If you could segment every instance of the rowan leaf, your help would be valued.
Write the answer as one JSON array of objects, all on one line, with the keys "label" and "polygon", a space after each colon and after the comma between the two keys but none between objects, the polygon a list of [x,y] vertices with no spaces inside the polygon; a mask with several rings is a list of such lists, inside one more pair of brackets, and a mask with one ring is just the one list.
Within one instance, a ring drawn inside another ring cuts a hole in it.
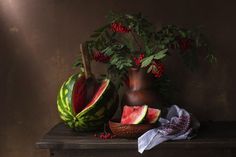
[{"label": "rowan leaf", "polygon": [[158,59],[157,60],[164,58],[167,54],[165,53],[169,50],[168,49],[164,49],[158,52],[158,53],[154,55],[154,59]]},{"label": "rowan leaf", "polygon": [[150,73],[153,67],[153,65],[149,66],[149,67],[147,71],[147,73]]},{"label": "rowan leaf", "polygon": [[152,61],[154,57],[154,55],[152,55],[150,56],[145,58],[140,62],[142,62],[141,67],[145,67],[149,65]]}]

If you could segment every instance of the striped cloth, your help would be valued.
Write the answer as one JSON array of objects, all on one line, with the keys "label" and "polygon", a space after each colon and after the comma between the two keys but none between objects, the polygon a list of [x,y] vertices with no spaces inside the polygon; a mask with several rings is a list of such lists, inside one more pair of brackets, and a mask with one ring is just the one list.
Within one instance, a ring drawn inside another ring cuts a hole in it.
[{"label": "striped cloth", "polygon": [[200,126],[200,124],[198,120],[197,120],[189,113],[184,109],[179,108],[177,105],[173,105],[168,109],[168,113],[165,119],[160,117],[159,121],[161,125],[160,127],[152,129],[148,131],[138,138],[138,152],[143,154],[144,150],[149,150],[159,144],[165,141],[170,140],[174,140],[191,139],[195,134],[196,136],[195,132]]}]

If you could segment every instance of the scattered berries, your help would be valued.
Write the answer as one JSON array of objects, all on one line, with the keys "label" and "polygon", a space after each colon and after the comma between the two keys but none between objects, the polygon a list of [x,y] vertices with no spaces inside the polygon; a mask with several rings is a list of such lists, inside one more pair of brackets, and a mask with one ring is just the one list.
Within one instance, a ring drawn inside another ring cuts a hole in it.
[{"label": "scattered berries", "polygon": [[110,61],[110,56],[108,56],[99,51],[95,51],[97,52],[94,52],[93,57],[95,61],[99,62],[106,63]]},{"label": "scattered berries", "polygon": [[140,66],[141,62],[144,57],[144,53],[141,53],[139,57],[134,57],[133,59],[136,65],[136,66]]},{"label": "scattered berries", "polygon": [[152,66],[152,68],[151,72],[155,77],[159,78],[163,75],[164,71],[164,64],[159,61],[154,61],[151,66]]},{"label": "scattered berries", "polygon": [[126,33],[130,32],[130,29],[129,29],[120,23],[112,23],[111,26],[112,31],[122,33]]},{"label": "scattered berries", "polygon": [[98,138],[106,140],[107,139],[112,139],[117,136],[110,133],[107,133],[103,132],[99,134],[94,134],[94,137],[98,137]]}]

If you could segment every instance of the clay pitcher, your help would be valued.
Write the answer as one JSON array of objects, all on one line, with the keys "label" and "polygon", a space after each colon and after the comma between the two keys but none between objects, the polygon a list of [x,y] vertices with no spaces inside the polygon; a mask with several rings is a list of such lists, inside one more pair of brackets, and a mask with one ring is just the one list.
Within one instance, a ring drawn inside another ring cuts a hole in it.
[{"label": "clay pitcher", "polygon": [[155,89],[153,85],[155,77],[153,77],[153,75],[147,73],[145,69],[142,69],[130,68],[128,74],[127,88],[125,91],[121,106],[128,105],[132,106],[135,105],[143,105],[145,104],[149,106],[150,107],[161,109],[163,105],[163,101],[157,91],[157,89]]}]

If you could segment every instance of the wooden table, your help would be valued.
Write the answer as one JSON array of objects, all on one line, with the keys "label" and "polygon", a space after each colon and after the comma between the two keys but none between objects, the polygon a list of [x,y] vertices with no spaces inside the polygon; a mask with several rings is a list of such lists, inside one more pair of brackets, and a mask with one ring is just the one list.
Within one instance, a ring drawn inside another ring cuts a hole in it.
[{"label": "wooden table", "polygon": [[50,156],[61,157],[75,157],[73,156],[82,157],[100,157],[98,156],[107,157],[133,157],[137,156],[152,157],[176,157],[180,156],[185,157],[198,157],[196,156],[203,157],[207,156],[210,157],[231,157],[236,156],[236,122],[206,122],[201,124],[201,127],[197,136],[193,139],[189,140],[175,141],[165,142],[157,146],[149,151],[145,151],[142,155],[138,153],[137,148],[137,140],[133,139],[124,139],[118,138],[114,139],[104,140],[94,137],[94,133],[76,133],[72,131],[63,124],[62,123],[58,124],[54,127],[41,139],[36,143],[36,147],[43,149],[50,149]]}]

